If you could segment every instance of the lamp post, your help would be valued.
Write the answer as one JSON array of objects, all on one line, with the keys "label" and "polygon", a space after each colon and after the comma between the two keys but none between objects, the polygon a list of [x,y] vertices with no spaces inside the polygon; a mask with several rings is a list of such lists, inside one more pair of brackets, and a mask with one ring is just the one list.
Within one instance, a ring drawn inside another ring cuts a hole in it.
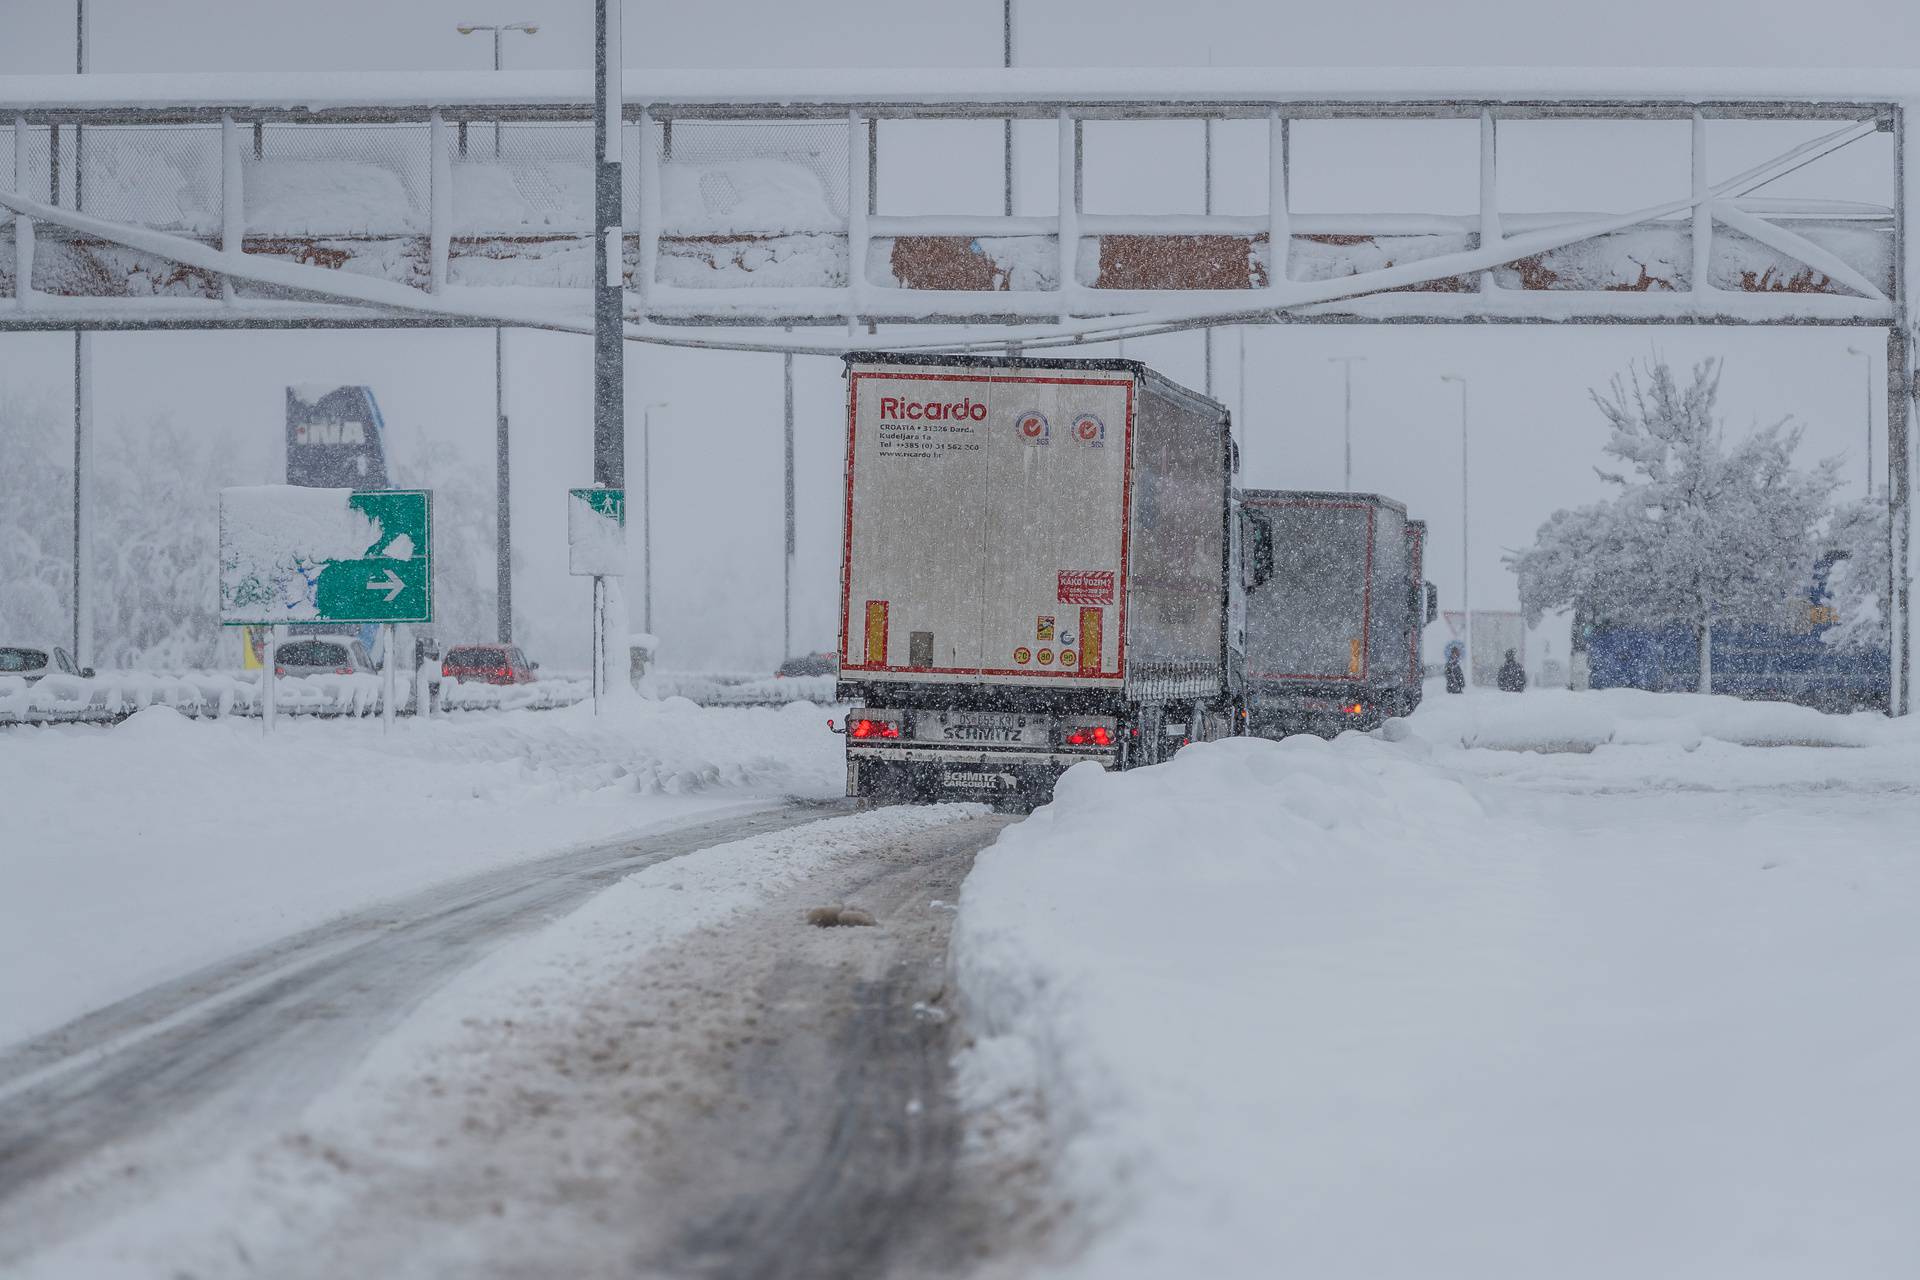
[{"label": "lamp post", "polygon": [[[496,402],[496,639],[503,645],[512,643],[512,593],[509,423],[505,408],[506,388],[506,371],[504,359],[504,330],[497,326],[493,329]],[[507,24],[459,24],[455,29],[464,36],[485,30],[493,34],[493,70],[502,70],[502,33],[515,30],[531,36],[539,30],[537,24],[516,22]],[[501,126],[496,119],[494,131],[494,158],[498,162],[501,152]]]},{"label": "lamp post", "polygon": [[1463,663],[1468,684],[1472,683],[1473,668],[1472,635],[1472,616],[1470,604],[1470,586],[1468,453],[1468,384],[1465,377],[1446,373],[1440,380],[1459,384],[1461,394],[1461,425],[1462,563]]},{"label": "lamp post", "polygon": [[[482,31],[491,32],[493,40],[493,71],[502,71],[502,34],[508,31],[516,31],[529,35],[535,34],[540,29],[536,23],[515,22],[504,24],[484,24],[464,23],[456,25],[456,30],[464,36]],[[500,123],[496,119],[494,133],[494,154],[496,161],[500,156],[500,144],[501,134]]]},{"label": "lamp post", "polygon": [[1351,492],[1353,487],[1352,476],[1352,367],[1355,362],[1365,362],[1365,357],[1357,356],[1329,357],[1329,363],[1338,363],[1344,367],[1345,385],[1343,490]]},{"label": "lamp post", "polygon": [[1873,466],[1872,431],[1874,390],[1872,350],[1849,345],[1846,349],[1848,353],[1864,357],[1865,388],[1865,422],[1866,496],[1871,499],[1873,487]]},{"label": "lamp post", "polygon": [[652,616],[652,560],[651,517],[652,511],[651,488],[651,416],[654,409],[668,407],[669,401],[648,402],[643,408],[642,499],[643,575],[643,630],[650,635],[654,634]]}]

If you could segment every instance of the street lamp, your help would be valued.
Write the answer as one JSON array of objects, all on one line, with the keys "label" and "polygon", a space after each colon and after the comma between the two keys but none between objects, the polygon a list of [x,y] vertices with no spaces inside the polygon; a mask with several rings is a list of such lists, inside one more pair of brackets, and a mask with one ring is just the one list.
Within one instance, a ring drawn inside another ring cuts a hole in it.
[{"label": "street lamp", "polygon": [[1345,373],[1345,411],[1343,491],[1352,492],[1352,388],[1351,371],[1354,363],[1366,361],[1364,356],[1338,356],[1329,358],[1329,363],[1343,364]]},{"label": "street lamp", "polygon": [[[512,596],[509,425],[505,410],[506,382],[504,355],[504,330],[494,327],[496,403],[496,636],[499,643],[508,645],[512,639]],[[456,29],[462,36],[488,30],[493,35],[493,70],[502,70],[502,32],[517,31],[529,35],[537,33],[538,24],[516,22],[505,24],[457,24]],[[501,152],[501,125],[496,119],[494,131],[494,158],[498,162]]]},{"label": "street lamp", "polygon": [[1874,392],[1873,377],[1873,363],[1871,350],[1849,345],[1846,349],[1848,353],[1864,357],[1865,386],[1865,420],[1866,496],[1871,499],[1873,486],[1872,431]]},{"label": "street lamp", "polygon": [[1461,395],[1461,427],[1462,549],[1462,567],[1463,663],[1468,684],[1472,682],[1472,618],[1470,602],[1469,508],[1468,473],[1468,382],[1461,375],[1447,374],[1441,377],[1441,381],[1459,384]]},{"label": "street lamp", "polygon": [[654,635],[651,604],[652,599],[651,518],[651,416],[653,409],[669,407],[669,402],[659,401],[646,404],[643,409],[642,504],[643,568],[644,589],[643,598],[643,630]]},{"label": "street lamp", "polygon": [[[536,23],[516,22],[504,24],[477,24],[469,23],[457,24],[456,29],[463,36],[482,31],[491,32],[493,39],[493,71],[502,71],[502,33],[509,31],[517,31],[529,35],[536,34],[539,29]],[[500,123],[495,121],[495,160],[500,158]]]}]

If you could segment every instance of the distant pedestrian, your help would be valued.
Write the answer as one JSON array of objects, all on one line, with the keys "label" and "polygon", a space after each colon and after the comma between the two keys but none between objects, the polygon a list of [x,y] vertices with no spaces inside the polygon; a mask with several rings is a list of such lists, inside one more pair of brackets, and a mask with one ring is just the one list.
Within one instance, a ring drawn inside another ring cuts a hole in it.
[{"label": "distant pedestrian", "polygon": [[1513,649],[1508,649],[1503,663],[1497,674],[1496,683],[1501,691],[1516,693],[1523,692],[1527,683],[1526,674]]},{"label": "distant pedestrian", "polygon": [[1450,648],[1447,653],[1444,672],[1446,691],[1450,694],[1462,694],[1465,687],[1465,676],[1461,665],[1460,654],[1457,648]]}]

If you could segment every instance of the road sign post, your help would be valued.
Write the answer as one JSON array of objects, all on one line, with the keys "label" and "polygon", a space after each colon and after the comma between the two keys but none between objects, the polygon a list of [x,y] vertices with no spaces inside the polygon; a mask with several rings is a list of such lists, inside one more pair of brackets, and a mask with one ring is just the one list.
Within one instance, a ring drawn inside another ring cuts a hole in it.
[{"label": "road sign post", "polygon": [[383,685],[383,722],[391,726],[395,700],[395,624],[432,622],[432,527],[430,490],[353,491],[276,485],[230,488],[221,490],[219,543],[221,619],[223,624],[273,628],[263,672],[262,714],[270,729],[274,702],[272,685],[280,631],[288,624],[330,625],[379,624],[387,628]]},{"label": "road sign post", "polygon": [[623,576],[626,568],[625,515],[625,492],[621,489],[596,487],[569,489],[568,498],[569,570],[574,575],[593,577],[593,694],[595,713],[599,714],[609,681],[610,646],[607,634],[608,616],[606,578]]}]

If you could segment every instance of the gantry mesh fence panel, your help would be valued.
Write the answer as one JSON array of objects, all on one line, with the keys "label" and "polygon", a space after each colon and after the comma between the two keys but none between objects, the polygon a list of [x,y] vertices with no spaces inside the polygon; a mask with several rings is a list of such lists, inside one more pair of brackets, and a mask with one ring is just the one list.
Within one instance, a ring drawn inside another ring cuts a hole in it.
[{"label": "gantry mesh fence panel", "polygon": [[452,234],[463,236],[581,235],[591,233],[594,223],[594,130],[591,122],[492,122],[467,125],[464,155],[459,152],[457,131],[450,127],[450,145],[455,148],[452,167]]},{"label": "gantry mesh fence panel", "polygon": [[103,219],[203,237],[219,233],[222,203],[222,133],[217,123],[161,126],[87,126],[71,143],[80,160],[72,183],[67,183],[64,203]]},{"label": "gantry mesh fence panel", "polygon": [[251,235],[373,237],[425,234],[432,208],[430,127],[425,121],[394,124],[267,124],[261,129],[259,155],[246,151],[244,187],[247,230]]},{"label": "gantry mesh fence panel", "polygon": [[848,216],[850,127],[840,120],[679,120],[656,122],[649,127],[661,170],[661,233],[672,236],[766,235],[845,232]]}]

